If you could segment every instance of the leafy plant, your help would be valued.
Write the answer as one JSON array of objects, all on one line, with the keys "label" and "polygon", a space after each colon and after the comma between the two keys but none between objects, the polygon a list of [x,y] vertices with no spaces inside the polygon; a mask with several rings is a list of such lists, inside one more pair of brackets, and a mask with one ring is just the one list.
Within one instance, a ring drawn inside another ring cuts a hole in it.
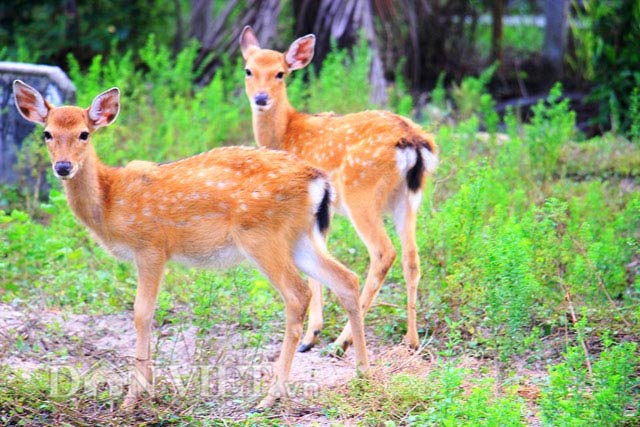
[{"label": "leafy plant", "polygon": [[549,367],[549,383],[542,392],[541,405],[544,424],[550,426],[569,426],[573,427],[594,425],[609,427],[624,425],[624,419],[631,420],[629,416],[638,416],[637,404],[630,390],[637,384],[637,378],[634,379],[634,371],[639,362],[636,343],[626,343],[606,348],[593,364],[593,374],[588,372],[584,362],[584,355],[581,348],[570,347],[565,354],[565,361],[553,366]]},{"label": "leafy plant", "polygon": [[598,114],[594,121],[602,127],[611,127],[615,121],[614,117],[619,116],[620,131],[628,132],[632,129],[635,118],[631,108],[632,104],[634,89],[640,85],[640,53],[637,48],[637,41],[640,37],[640,29],[637,24],[640,19],[640,4],[634,0],[624,0],[612,2],[605,2],[593,0],[574,2],[576,17],[571,24],[572,33],[576,43],[575,56],[570,62],[574,70],[593,85],[588,99],[598,104]]},{"label": "leafy plant", "polygon": [[561,84],[557,83],[552,88],[546,101],[540,101],[532,108],[533,116],[530,123],[524,126],[524,132],[531,158],[532,166],[537,171],[536,175],[543,177],[548,177],[557,172],[558,161],[560,154],[560,147],[571,140],[575,133],[576,118],[575,113],[569,109],[569,100],[562,97],[562,89]]}]

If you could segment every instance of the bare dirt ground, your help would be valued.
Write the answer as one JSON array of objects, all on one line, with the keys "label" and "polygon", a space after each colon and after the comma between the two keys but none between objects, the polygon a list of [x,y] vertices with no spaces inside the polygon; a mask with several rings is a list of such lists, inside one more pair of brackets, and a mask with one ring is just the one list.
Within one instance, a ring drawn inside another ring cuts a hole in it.
[{"label": "bare dirt ground", "polygon": [[[0,303],[0,364],[26,373],[44,369],[49,373],[52,392],[71,398],[81,392],[88,399],[107,400],[107,407],[93,408],[96,419],[103,419],[116,409],[126,390],[134,360],[135,333],[132,313],[93,316],[52,311],[35,311]],[[167,324],[154,329],[155,396],[150,399],[175,400],[175,406],[186,414],[197,403],[210,402],[207,408],[211,415],[241,420],[267,390],[272,366],[279,351],[282,333],[274,333],[271,341],[258,349],[249,345],[234,325],[220,325],[203,337],[192,324]],[[356,425],[358,420],[334,414],[327,419],[322,398],[327,392],[346,392],[348,383],[355,375],[353,352],[349,351],[343,359],[327,356],[317,347],[308,352],[295,356],[291,374],[291,399],[278,415],[287,424],[320,426],[333,424]],[[426,349],[417,354],[402,346],[385,346],[368,336],[369,352],[376,380],[385,381],[393,374],[405,372],[425,377],[436,365],[434,356]],[[539,394],[538,380],[546,373],[521,366],[518,371],[520,386],[518,393],[533,406]],[[498,370],[487,361],[464,356],[456,362],[481,376],[494,375]],[[536,427],[540,423],[533,411],[528,424]],[[68,382],[61,381],[62,375]]]}]

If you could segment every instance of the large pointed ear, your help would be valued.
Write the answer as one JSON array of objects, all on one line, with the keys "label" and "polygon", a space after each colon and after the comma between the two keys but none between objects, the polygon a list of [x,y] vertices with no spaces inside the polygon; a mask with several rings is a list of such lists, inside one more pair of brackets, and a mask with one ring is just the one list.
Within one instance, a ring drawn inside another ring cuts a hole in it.
[{"label": "large pointed ear", "polygon": [[251,27],[251,26],[246,25],[243,30],[240,37],[240,44],[242,52],[243,57],[246,61],[251,52],[256,49],[260,49],[260,45],[258,40],[256,36]]},{"label": "large pointed ear", "polygon": [[119,89],[114,87],[96,96],[87,111],[90,120],[94,127],[97,128],[109,125],[115,121],[120,109],[120,93]]},{"label": "large pointed ear", "polygon": [[309,34],[294,41],[286,52],[285,57],[286,62],[290,70],[295,70],[303,68],[309,64],[313,58],[315,45],[315,35]]},{"label": "large pointed ear", "polygon": [[13,90],[15,103],[19,112],[26,120],[44,125],[49,112],[52,108],[50,104],[46,102],[40,93],[34,88],[19,80],[15,80],[13,84]]}]

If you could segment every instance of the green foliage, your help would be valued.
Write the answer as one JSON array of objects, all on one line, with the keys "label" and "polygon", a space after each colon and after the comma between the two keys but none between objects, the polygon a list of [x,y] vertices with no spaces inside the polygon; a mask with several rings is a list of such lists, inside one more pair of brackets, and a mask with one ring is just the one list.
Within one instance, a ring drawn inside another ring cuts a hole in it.
[{"label": "green foliage", "polygon": [[[130,267],[116,262],[102,251],[96,248],[84,227],[78,224],[67,206],[66,197],[57,191],[52,191],[49,203],[41,206],[42,210],[51,215],[51,224],[45,226],[32,219],[26,213],[16,210],[10,213],[0,212],[0,266],[3,270],[0,297],[6,301],[13,301],[17,297],[24,301],[37,297],[49,307],[73,307],[77,310],[90,312],[95,310],[109,312],[120,311],[132,301],[134,287],[130,286],[132,280]],[[124,292],[121,288],[123,284],[129,284]]]},{"label": "green foliage", "polygon": [[[515,55],[523,56],[529,54],[529,55],[541,51],[543,47],[544,37],[544,28],[540,26],[524,23],[521,25],[503,25],[503,45],[514,51]],[[484,58],[490,57],[492,30],[491,25],[480,23],[477,28],[476,39],[476,44],[480,54]],[[539,11],[520,13],[513,11],[509,14],[518,15],[526,19],[527,15],[532,16]]]},{"label": "green foliage", "polygon": [[431,93],[431,102],[438,108],[443,109],[443,110],[447,108],[446,95],[446,90],[444,86],[445,73],[440,73],[435,86]]},{"label": "green foliage", "polygon": [[[544,425],[558,427],[600,426],[605,427],[614,427],[624,425],[635,425],[630,417],[638,418],[638,402],[631,391],[638,383],[638,378],[633,376],[640,360],[637,351],[637,344],[628,342],[605,349],[593,364],[592,375],[587,370],[582,349],[575,347],[569,348],[565,354],[565,361],[549,367],[549,383],[542,392],[541,405]],[[626,420],[633,424],[626,424]]]},{"label": "green foliage", "polygon": [[532,108],[533,116],[530,124],[524,126],[524,131],[530,154],[533,168],[537,171],[537,176],[548,177],[558,172],[557,167],[562,145],[570,141],[575,132],[576,118],[575,113],[569,109],[569,100],[562,97],[562,88],[560,83],[556,83],[551,89],[546,102],[540,101]]},{"label": "green foliage", "polygon": [[635,0],[623,0],[611,2],[604,2],[596,0],[581,1],[582,8],[576,4],[577,17],[571,24],[573,36],[576,41],[575,57],[570,62],[575,71],[593,84],[589,99],[598,103],[598,115],[594,121],[598,124],[605,127],[619,124],[621,132],[630,132],[637,120],[637,115],[632,110],[634,91],[640,84],[640,53],[636,42],[640,37],[640,28],[637,24],[640,20],[640,4]]},{"label": "green foliage", "polygon": [[494,217],[485,231],[487,251],[480,255],[480,263],[484,266],[481,285],[486,294],[487,310],[487,323],[493,330],[503,356],[509,355],[519,349],[531,325],[537,305],[537,294],[541,289],[534,272],[534,246],[523,223],[531,223],[532,217],[527,221],[515,216],[508,217],[503,211]]},{"label": "green foliage", "polygon": [[342,416],[360,412],[365,414],[365,425],[399,425],[442,426],[485,427],[524,426],[525,407],[519,397],[509,394],[497,398],[492,391],[494,385],[493,381],[486,379],[470,379],[471,371],[448,364],[440,364],[427,377],[419,377],[409,374],[398,374],[382,381],[360,379],[352,381],[349,395],[336,394],[330,397],[330,405],[336,407]]},{"label": "green foliage", "polygon": [[636,142],[640,141],[640,87],[635,87],[631,93],[629,109],[630,127],[628,134],[631,140]]},{"label": "green foliage", "polygon": [[484,71],[477,77],[464,77],[459,86],[454,83],[451,94],[457,107],[458,118],[465,120],[478,112],[489,132],[494,133],[497,131],[497,126],[499,123],[499,118],[494,110],[495,102],[487,92],[487,86],[494,74],[498,66],[497,62]]},{"label": "green foliage", "polygon": [[[309,82],[305,85],[299,83],[289,87],[292,104],[296,108],[311,112],[320,112],[331,111],[340,114],[363,110],[371,107],[369,100],[370,87],[368,83],[370,56],[366,38],[361,37],[359,44],[355,46],[351,54],[345,50],[338,50],[335,46],[326,57],[318,75],[311,68],[309,74]],[[300,74],[295,78],[302,79],[304,75]],[[302,94],[296,92],[302,89]],[[344,96],[348,93],[352,96]],[[298,101],[302,98],[302,102]]]},{"label": "green foliage", "polygon": [[52,64],[61,63],[67,53],[72,53],[85,64],[94,56],[108,51],[116,46],[124,46],[128,49],[136,50],[144,45],[149,34],[157,34],[160,42],[164,45],[169,45],[175,34],[175,23],[176,17],[173,1],[155,1],[151,8],[146,1],[101,0],[68,4],[64,2],[43,2],[35,0],[7,0],[0,5],[0,46],[8,46],[5,55],[8,60],[31,62],[42,62]]},{"label": "green foliage", "polygon": [[[190,82],[194,76],[191,66],[197,54],[198,47],[195,43],[188,46],[174,58],[165,46],[157,44],[153,35],[148,38],[146,45],[136,55],[130,50],[119,58],[113,55],[105,61],[102,56],[96,56],[85,74],[81,70],[79,64],[73,57],[69,57],[71,78],[78,83],[78,105],[89,105],[94,96],[112,86],[120,87],[122,94],[122,109],[117,124],[104,130],[97,136],[96,149],[107,164],[120,164],[133,159],[163,161],[184,157],[232,142],[246,142],[251,140],[251,128],[241,125],[241,118],[249,114],[246,100],[237,96],[237,85],[230,86],[224,82],[235,79],[237,65],[226,61],[209,84],[195,91]],[[136,62],[141,62],[150,70],[143,75],[136,66]],[[175,141],[185,141],[181,145]]]},{"label": "green foliage", "polygon": [[401,115],[409,117],[413,115],[413,100],[408,90],[406,83],[402,74],[402,70],[404,67],[406,61],[404,60],[399,61],[396,67],[395,76],[395,83],[390,93],[389,106],[396,112]]}]

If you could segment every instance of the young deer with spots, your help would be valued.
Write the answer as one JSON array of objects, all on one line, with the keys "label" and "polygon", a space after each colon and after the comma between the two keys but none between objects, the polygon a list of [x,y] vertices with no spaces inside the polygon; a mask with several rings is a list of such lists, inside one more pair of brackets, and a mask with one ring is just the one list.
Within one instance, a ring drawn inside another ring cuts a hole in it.
[{"label": "young deer with spots", "polygon": [[[410,120],[385,111],[368,111],[340,116],[329,113],[314,115],[300,113],[291,106],[286,93],[285,78],[293,71],[305,67],[313,59],[315,35],[308,35],[294,41],[285,53],[261,48],[255,35],[250,27],[245,27],[240,38],[241,50],[246,63],[245,87],[252,109],[254,134],[259,146],[291,152],[328,172],[338,192],[334,205],[337,211],[348,216],[367,248],[370,258],[370,266],[360,301],[364,315],[370,307],[396,257],[396,252],[384,228],[383,219],[384,212],[391,212],[402,247],[402,265],[407,288],[407,324],[406,343],[416,349],[419,344],[416,322],[416,296],[420,274],[416,238],[416,217],[426,176],[434,171],[438,162],[437,147],[432,137]],[[311,277],[312,300],[308,329],[299,347],[300,352],[311,348],[322,326],[322,290],[320,285]],[[353,325],[348,324],[334,343],[345,349],[351,344]]]},{"label": "young deer with spots", "polygon": [[150,338],[151,325],[164,265],[170,259],[201,267],[227,267],[246,257],[272,282],[284,300],[286,316],[285,335],[280,355],[276,363],[274,383],[258,407],[271,406],[278,397],[284,396],[295,349],[303,330],[303,323],[310,298],[310,292],[299,271],[325,284],[336,293],[354,326],[357,367],[366,371],[368,364],[358,294],[358,277],[327,254],[321,235],[328,226],[331,184],[323,172],[285,153],[258,148],[236,147],[217,149],[165,165],[137,160],[121,168],[105,166],[98,158],[91,143],[91,135],[96,129],[113,123],[119,112],[119,92],[116,87],[98,95],[88,109],[71,106],[54,108],[34,89],[18,80],[14,84],[15,103],[25,119],[44,125],[44,137],[56,176],[61,179],[71,209],[105,248],[118,257],[133,261],[138,269],[138,285],[134,308],[135,327],[137,336],[135,374],[124,406],[131,406],[152,381]]}]

